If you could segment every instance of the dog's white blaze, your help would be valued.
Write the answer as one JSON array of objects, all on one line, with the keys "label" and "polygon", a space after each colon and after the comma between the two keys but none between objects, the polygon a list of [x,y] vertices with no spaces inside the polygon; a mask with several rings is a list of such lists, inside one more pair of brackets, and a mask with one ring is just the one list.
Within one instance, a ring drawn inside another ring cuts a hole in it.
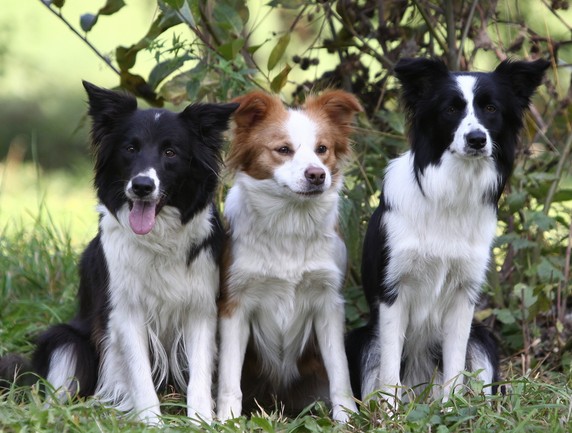
[{"label": "dog's white blaze", "polygon": [[465,116],[461,122],[455,133],[451,148],[453,150],[461,155],[465,155],[467,151],[466,135],[473,131],[479,131],[484,132],[487,138],[484,150],[485,152],[484,156],[490,156],[492,153],[492,140],[488,131],[480,122],[475,112],[474,107],[475,86],[477,81],[475,76],[456,76],[457,85],[466,102],[466,109]]},{"label": "dog's white blaze", "polygon": [[283,164],[274,171],[274,177],[280,185],[288,187],[291,191],[298,192],[305,192],[307,189],[307,180],[304,174],[308,168],[315,167],[321,168],[325,170],[325,178],[323,189],[328,189],[331,185],[332,180],[331,175],[325,166],[315,152],[317,143],[318,129],[318,125],[301,110],[290,109],[288,113],[288,118],[284,126],[289,138],[294,153],[293,158]]},{"label": "dog's white blaze", "polygon": [[[104,342],[103,356],[96,396],[104,401],[112,403],[122,410],[135,410],[146,422],[155,423],[160,410],[153,382],[158,383],[168,377],[169,370],[180,387],[187,390],[188,415],[193,416],[197,413],[207,420],[212,416],[211,385],[215,351],[216,303],[219,287],[218,267],[210,251],[206,248],[188,266],[187,261],[189,245],[196,245],[208,237],[212,231],[211,221],[212,211],[209,205],[185,225],[181,225],[179,210],[166,205],[159,214],[153,231],[145,236],[137,236],[129,228],[129,210],[126,204],[114,215],[101,205],[101,239],[109,272],[110,313],[108,338]],[[190,368],[190,382],[185,383],[182,372]],[[149,361],[149,352],[153,353],[153,362]]]},{"label": "dog's white blaze", "polygon": [[75,377],[77,362],[72,345],[57,348],[52,354],[50,358],[50,368],[46,380],[51,384],[54,389],[56,397],[58,400],[62,401],[73,395],[78,391],[77,386],[77,381]]},{"label": "dog's white blaze", "polygon": [[160,118],[162,113],[158,112],[156,114],[155,112],[154,119],[155,122],[159,121]]},{"label": "dog's white blaze", "polygon": [[148,177],[152,179],[154,184],[154,189],[151,195],[146,199],[153,200],[158,200],[160,195],[160,189],[161,183],[158,175],[156,169],[152,168],[149,168],[138,173],[129,180],[126,186],[125,191],[128,198],[132,200],[140,199],[133,191],[133,179],[139,176]]}]

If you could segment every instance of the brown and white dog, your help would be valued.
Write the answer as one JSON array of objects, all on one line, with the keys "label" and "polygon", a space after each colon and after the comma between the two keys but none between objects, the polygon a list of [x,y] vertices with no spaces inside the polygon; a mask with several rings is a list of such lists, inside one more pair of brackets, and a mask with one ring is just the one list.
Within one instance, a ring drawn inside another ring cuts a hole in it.
[{"label": "brown and white dog", "polygon": [[320,96],[312,96],[298,109],[286,108],[278,98],[262,92],[254,92],[234,100],[240,104],[234,115],[233,139],[226,166],[235,174],[235,181],[225,201],[225,215],[229,224],[230,235],[223,266],[223,278],[220,308],[220,350],[217,413],[222,421],[263,406],[267,407],[276,402],[289,414],[295,414],[319,399],[331,404],[335,420],[346,421],[349,411],[357,410],[352,396],[344,344],[344,301],[341,293],[346,267],[346,248],[337,231],[339,193],[343,183],[342,166],[350,153],[349,138],[355,113],[363,110],[353,94],[331,89]]}]

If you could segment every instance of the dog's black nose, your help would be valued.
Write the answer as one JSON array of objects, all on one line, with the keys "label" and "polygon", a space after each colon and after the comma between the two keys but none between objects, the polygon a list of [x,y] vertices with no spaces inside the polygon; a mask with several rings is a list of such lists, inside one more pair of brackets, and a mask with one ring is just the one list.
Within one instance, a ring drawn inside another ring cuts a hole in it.
[{"label": "dog's black nose", "polygon": [[324,183],[326,175],[324,169],[317,167],[311,167],[307,168],[304,174],[308,182],[314,185],[321,185]]},{"label": "dog's black nose", "polygon": [[465,138],[468,146],[474,150],[478,150],[483,149],[486,145],[487,138],[485,132],[478,130],[474,130],[466,134]]},{"label": "dog's black nose", "polygon": [[145,176],[138,176],[131,180],[131,188],[134,194],[141,198],[145,197],[152,193],[155,189],[155,184],[153,179],[149,177]]}]

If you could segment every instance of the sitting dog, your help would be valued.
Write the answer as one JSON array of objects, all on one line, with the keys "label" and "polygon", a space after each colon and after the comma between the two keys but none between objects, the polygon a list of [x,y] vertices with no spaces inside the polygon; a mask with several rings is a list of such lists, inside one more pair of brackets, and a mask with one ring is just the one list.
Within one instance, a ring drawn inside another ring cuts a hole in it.
[{"label": "sitting dog", "polygon": [[160,408],[156,389],[170,380],[187,393],[188,416],[212,419],[211,391],[216,349],[217,308],[216,301],[219,290],[219,268],[224,232],[212,199],[217,188],[222,138],[230,116],[239,104],[193,104],[178,114],[161,109],[140,110],[134,97],[100,88],[84,81],[89,100],[89,114],[93,122],[92,138],[95,155],[95,186],[100,204],[99,232],[83,253],[80,265],[79,308],[77,315],[68,323],[54,326],[40,336],[33,360],[34,369],[57,390],[60,400],[70,394],[91,395],[125,410],[131,410],[148,423],[159,423]]},{"label": "sitting dog", "polygon": [[[396,64],[395,72],[402,85],[402,97],[407,114],[411,150],[390,163],[385,174],[381,203],[371,218],[363,245],[362,280],[371,315],[368,325],[350,333],[345,340],[355,395],[361,399],[381,389],[392,407],[401,396],[401,386],[412,387],[433,382],[439,386],[432,388],[446,400],[463,379],[460,375],[463,370],[474,372],[487,384],[497,381],[499,376],[497,343],[490,330],[473,321],[473,314],[489,264],[491,247],[497,226],[497,204],[512,169],[515,151],[524,112],[549,63],[543,60],[532,62],[504,61],[491,73],[451,73],[441,61],[425,59],[405,59]],[[494,384],[487,392],[495,392]]]},{"label": "sitting dog", "polygon": [[342,166],[350,153],[349,136],[354,115],[363,109],[355,97],[343,91],[330,90],[319,96],[310,96],[302,108],[286,109],[278,98],[261,92],[248,94],[236,100],[240,105],[234,115],[233,138],[226,165],[235,175],[235,181],[226,198],[225,215],[229,224],[229,238],[223,259],[219,328],[220,335],[217,415],[223,420],[254,410],[257,404],[265,408],[277,401],[288,414],[295,415],[318,399],[331,403],[334,418],[341,421],[347,418],[346,410],[355,411],[344,347],[344,304],[341,290],[346,269],[346,249],[337,229],[339,193],[343,183]]}]

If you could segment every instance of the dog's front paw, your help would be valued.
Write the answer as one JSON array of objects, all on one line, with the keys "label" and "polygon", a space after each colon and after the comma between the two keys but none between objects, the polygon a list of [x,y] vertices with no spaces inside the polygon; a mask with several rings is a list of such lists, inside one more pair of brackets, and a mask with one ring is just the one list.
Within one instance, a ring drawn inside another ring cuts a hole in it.
[{"label": "dog's front paw", "polygon": [[357,406],[355,402],[352,398],[343,398],[338,400],[336,404],[333,404],[332,411],[332,418],[336,421],[343,423],[346,423],[349,419],[351,413],[357,412]]},{"label": "dog's front paw", "polygon": [[137,418],[142,422],[150,426],[162,426],[163,422],[159,415],[161,414],[158,411],[149,409],[148,410],[144,410],[137,413]]},{"label": "dog's front paw", "polygon": [[217,417],[221,422],[241,416],[242,406],[242,397],[230,396],[226,396],[220,397],[217,402]]},{"label": "dog's front paw", "polygon": [[204,407],[198,407],[201,406],[196,404],[192,405],[189,405],[187,409],[187,414],[189,419],[194,423],[199,424],[203,421],[207,423],[212,423],[212,412],[211,405],[207,403],[202,406]]}]

